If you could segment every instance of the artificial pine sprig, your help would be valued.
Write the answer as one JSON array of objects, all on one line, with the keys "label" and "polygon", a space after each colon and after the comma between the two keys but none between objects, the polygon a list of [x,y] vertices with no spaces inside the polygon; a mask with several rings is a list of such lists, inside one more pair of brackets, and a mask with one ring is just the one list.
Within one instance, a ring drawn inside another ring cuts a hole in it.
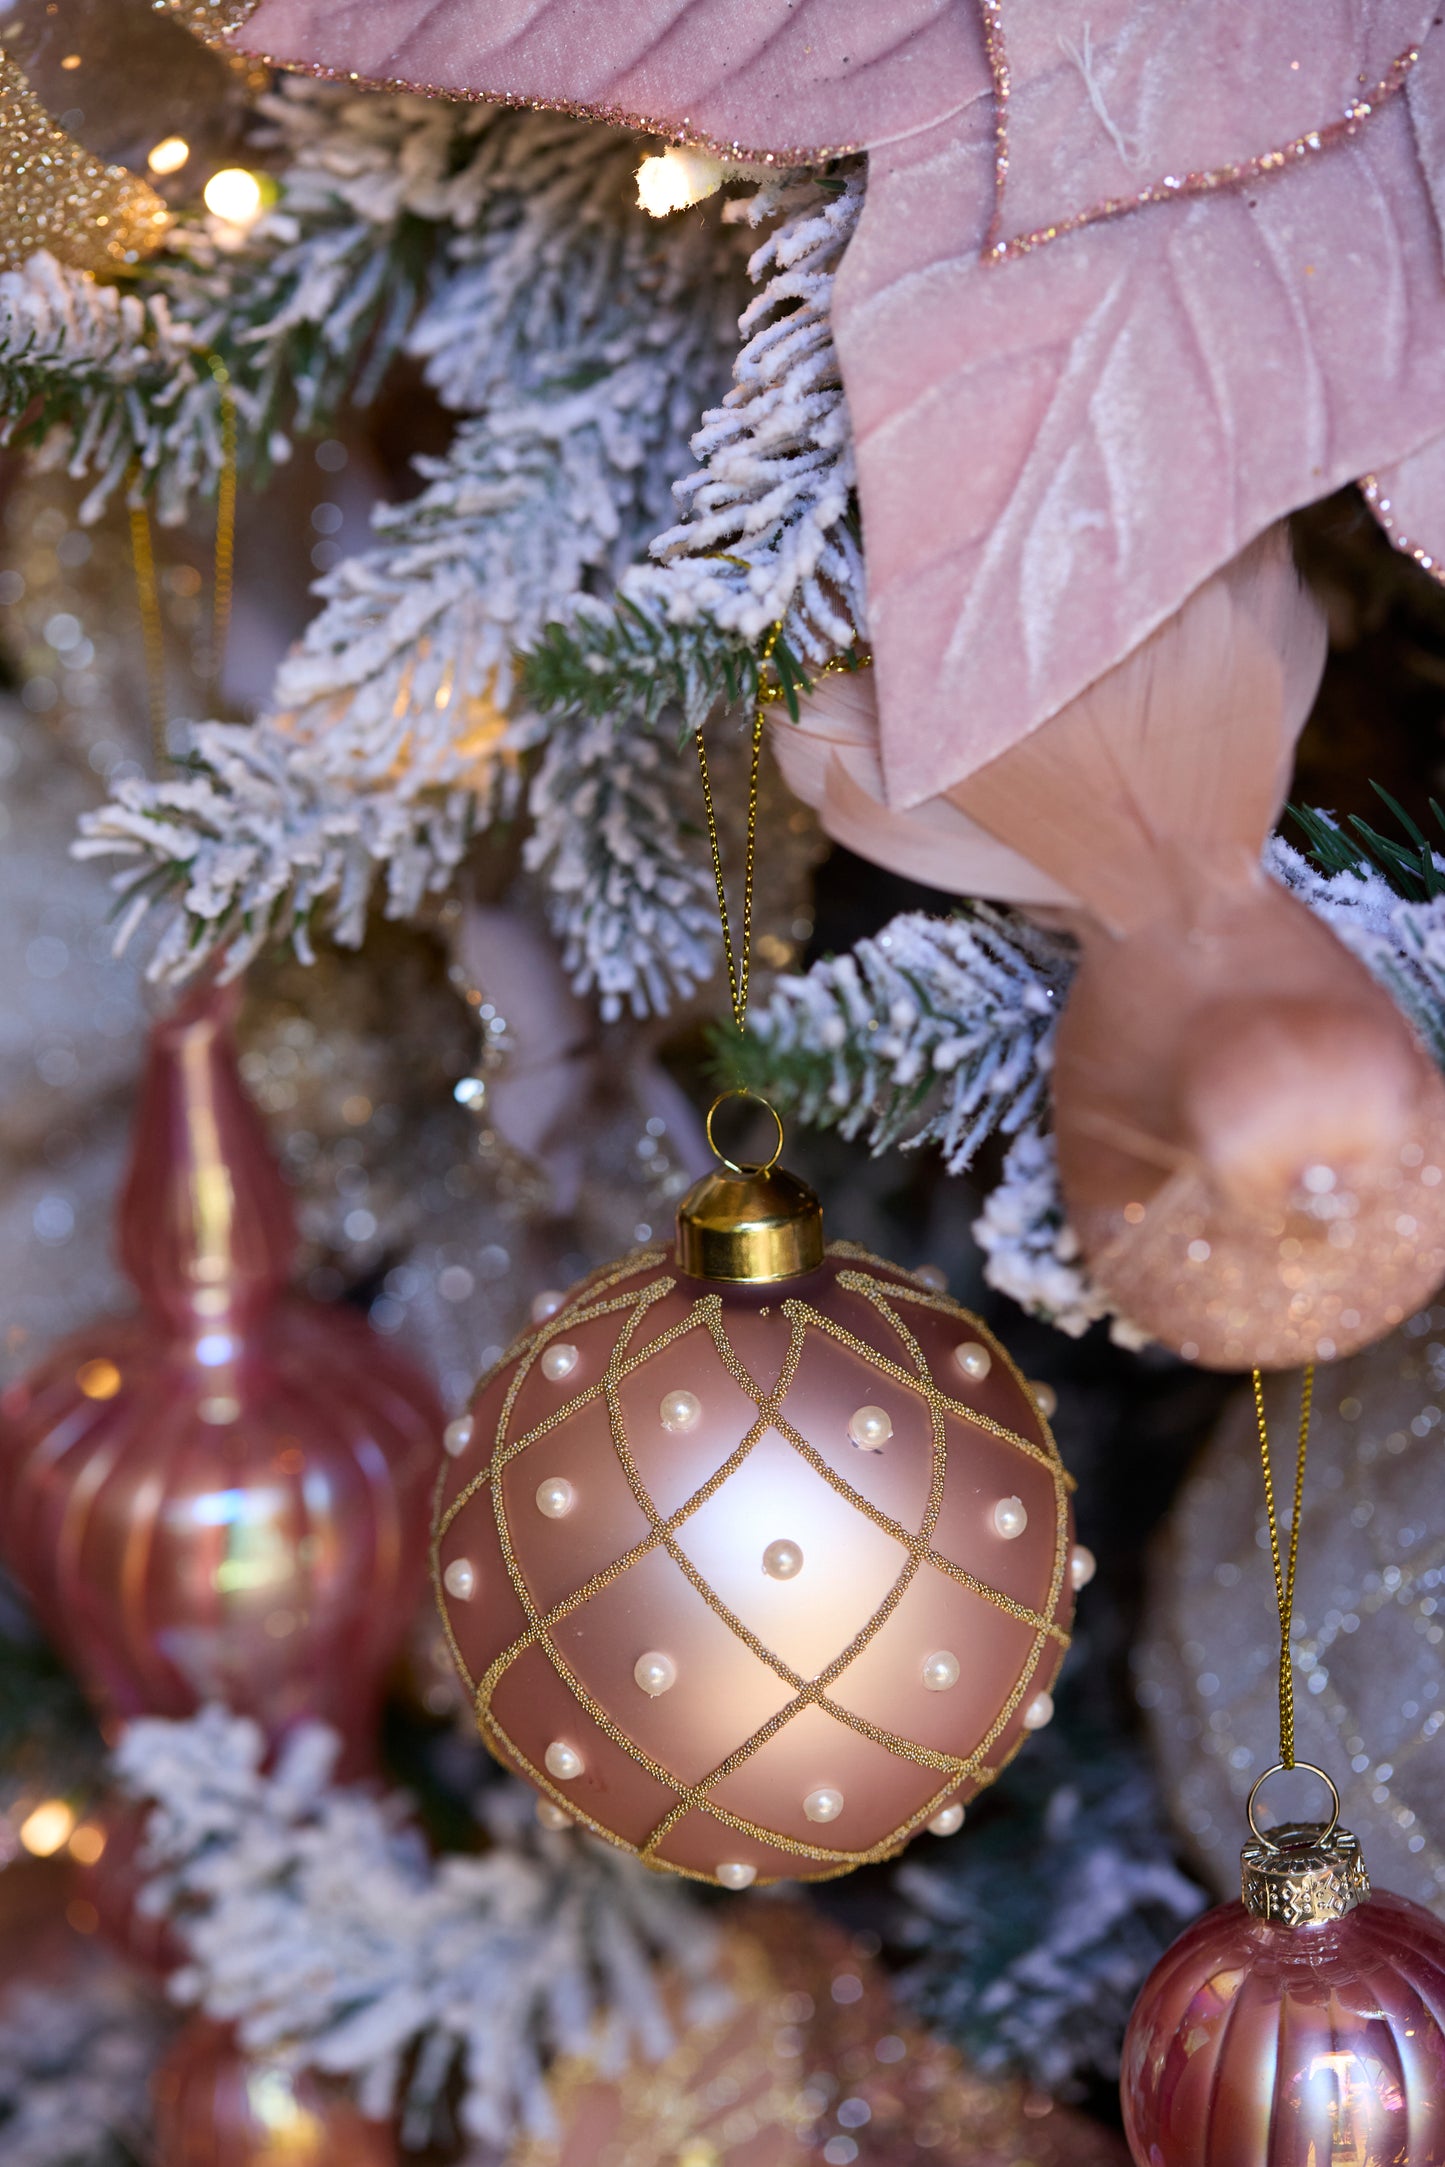
[{"label": "artificial pine sprig", "polygon": [[1045,1104],[1055,1020],[1072,973],[1072,946],[1020,916],[977,903],[946,919],[909,912],[844,955],[818,963],[805,975],[781,979],[742,1042],[729,1038],[718,1052],[743,1081],[793,1116],[851,1137],[865,1133],[875,1152],[938,1143],[950,1172],[965,1171],[983,1139],[996,1129],[1010,1136],[1038,1118]]}]

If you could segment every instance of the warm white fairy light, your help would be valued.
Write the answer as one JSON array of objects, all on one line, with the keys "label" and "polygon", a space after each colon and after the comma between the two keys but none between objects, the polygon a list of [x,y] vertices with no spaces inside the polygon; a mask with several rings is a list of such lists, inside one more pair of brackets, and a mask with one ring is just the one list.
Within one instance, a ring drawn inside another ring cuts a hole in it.
[{"label": "warm white fairy light", "polygon": [[234,227],[245,228],[254,223],[263,208],[264,194],[262,184],[256,175],[242,168],[224,168],[212,175],[203,192],[204,205],[215,217]]},{"label": "warm white fairy light", "polygon": [[147,159],[148,168],[154,174],[165,176],[178,172],[189,160],[191,149],[186,139],[178,135],[170,135],[157,142],[149,152]]},{"label": "warm white fairy light", "polygon": [[702,151],[681,146],[670,146],[663,152],[644,159],[637,172],[638,203],[652,216],[660,218],[699,203],[717,191],[725,177],[726,169],[721,161]]}]

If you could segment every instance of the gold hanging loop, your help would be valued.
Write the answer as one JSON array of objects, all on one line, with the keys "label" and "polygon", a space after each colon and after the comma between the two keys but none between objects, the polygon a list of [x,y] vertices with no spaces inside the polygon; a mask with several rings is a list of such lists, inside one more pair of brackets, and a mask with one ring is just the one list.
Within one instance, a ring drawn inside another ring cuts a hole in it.
[{"label": "gold hanging loop", "polygon": [[[739,1087],[719,1094],[707,1113],[705,1128],[708,1145],[722,1165],[732,1174],[743,1177],[765,1176],[777,1165],[784,1147],[785,1134],[782,1120],[769,1100],[745,1087]],[[763,1108],[771,1118],[776,1128],[775,1148],[766,1160],[752,1163],[736,1161],[720,1148],[714,1134],[714,1122],[719,1109],[731,1099],[746,1099]]]}]

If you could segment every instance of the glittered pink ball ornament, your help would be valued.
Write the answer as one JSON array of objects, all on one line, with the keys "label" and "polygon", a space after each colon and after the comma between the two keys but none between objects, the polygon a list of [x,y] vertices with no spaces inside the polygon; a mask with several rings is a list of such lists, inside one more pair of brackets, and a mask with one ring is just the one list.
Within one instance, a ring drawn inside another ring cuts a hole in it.
[{"label": "glittered pink ball ornament", "polygon": [[802,1183],[772,1168],[706,1176],[683,1202],[674,1246],[634,1256],[576,1286],[482,1381],[468,1420],[453,1427],[439,1500],[434,1569],[443,1614],[487,1744],[537,1788],[547,1825],[580,1822],[655,1865],[737,1889],[779,1878],[821,1878],[893,1853],[924,1827],[951,1835],[966,1803],[1053,1712],[1049,1691],[1068,1642],[1076,1570],[1067,1482],[1043,1414],[1004,1351],[978,1320],[904,1271],[841,1245],[824,1252],[820,1206]]},{"label": "glittered pink ball ornament", "polygon": [[1437,2167],[1445,2154],[1445,1927],[1424,1908],[1388,1892],[1372,1893],[1354,1836],[1332,1824],[1290,1824],[1246,1845],[1243,1855],[1243,1901],[1212,1909],[1173,1944],[1147,1980],[1131,2017],[1123,2049],[1122,2090],[1126,2131],[1137,2167]]},{"label": "glittered pink ball ornament", "polygon": [[290,1201],[240,1080],[230,1026],[233,996],[207,988],[154,1030],[119,1221],[119,1254],[142,1299],[133,1318],[102,1317],[64,1342],[0,1399],[0,1542],[6,1562],[105,1718],[186,1714],[212,1699],[255,1716],[274,1738],[301,1719],[320,1718],[340,1730],[351,1771],[368,1767],[383,1678],[405,1634],[425,1570],[427,1501],[445,1420],[430,1384],[351,1311],[286,1294],[295,1241]]}]

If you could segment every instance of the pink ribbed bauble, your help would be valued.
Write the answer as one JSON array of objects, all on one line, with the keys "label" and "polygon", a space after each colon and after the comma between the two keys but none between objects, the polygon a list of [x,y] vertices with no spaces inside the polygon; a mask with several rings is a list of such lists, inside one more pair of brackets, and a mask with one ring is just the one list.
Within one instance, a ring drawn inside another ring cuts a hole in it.
[{"label": "pink ribbed bauble", "polygon": [[119,1220],[119,1254],[142,1299],[133,1318],[103,1317],[65,1341],[0,1399],[0,1548],[51,1635],[106,1718],[187,1714],[211,1699],[256,1716],[274,1738],[302,1718],[321,1718],[341,1731],[351,1772],[368,1766],[383,1677],[404,1635],[424,1577],[427,1504],[444,1418],[431,1385],[352,1312],[285,1294],[295,1241],[289,1200],[237,1071],[228,994],[205,990],[154,1031]]},{"label": "pink ribbed bauble", "polygon": [[185,2027],[151,2080],[156,2112],[156,2167],[394,2167],[399,2155],[388,2127],[365,2119],[340,2087],[289,2066],[280,2056],[246,2054],[227,2029],[198,2017]]},{"label": "pink ribbed bauble", "polygon": [[1340,1919],[1292,1927],[1255,1918],[1238,1902],[1216,1908],[1194,1923],[1164,1955],[1142,1990],[1125,2037],[1122,2083],[1126,2130],[1137,2167],[1439,2167],[1445,2152],[1445,1927],[1423,1908],[1397,1895],[1379,1892]]},{"label": "pink ribbed bauble", "polygon": [[898,1269],[838,1247],[813,1268],[770,1284],[727,1285],[682,1270],[675,1249],[637,1256],[581,1284],[484,1379],[442,1481],[434,1557],[439,1600],[488,1745],[543,1793],[543,1815],[563,1812],[656,1865],[735,1888],[780,1877],[820,1878],[892,1853],[929,1822],[951,1834],[961,1806],[1047,1717],[1073,1610],[1072,1522],[1067,1483],[1045,1420],[1005,1352],[976,1318]]}]

